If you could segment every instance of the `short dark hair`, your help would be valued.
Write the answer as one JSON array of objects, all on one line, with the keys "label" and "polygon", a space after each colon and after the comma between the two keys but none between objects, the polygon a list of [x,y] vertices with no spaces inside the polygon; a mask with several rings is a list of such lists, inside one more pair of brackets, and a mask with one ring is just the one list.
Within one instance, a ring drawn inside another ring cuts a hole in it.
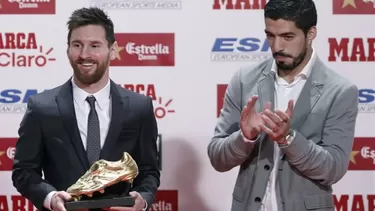
[{"label": "short dark hair", "polygon": [[264,9],[264,17],[269,19],[276,20],[281,19],[294,22],[297,28],[301,29],[306,35],[309,29],[317,24],[317,13],[315,5],[313,0],[270,0],[266,5]]},{"label": "short dark hair", "polygon": [[102,9],[95,7],[90,7],[88,8],[83,8],[75,10],[71,15],[68,22],[67,23],[69,32],[68,33],[68,45],[70,40],[72,31],[77,28],[88,25],[100,25],[105,29],[106,37],[107,42],[108,40],[108,45],[111,46],[115,41],[114,29],[114,25],[112,21],[108,16]]}]

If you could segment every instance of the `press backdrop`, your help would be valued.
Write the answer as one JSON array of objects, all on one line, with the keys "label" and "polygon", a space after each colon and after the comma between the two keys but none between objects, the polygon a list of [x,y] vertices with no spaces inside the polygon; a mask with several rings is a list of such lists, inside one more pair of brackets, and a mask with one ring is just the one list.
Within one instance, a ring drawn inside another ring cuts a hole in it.
[{"label": "press backdrop", "polygon": [[[18,128],[29,96],[64,83],[73,73],[66,56],[67,20],[72,11],[79,8],[94,5],[106,8],[115,25],[116,37],[121,47],[115,60],[110,68],[110,76],[117,83],[153,98],[159,129],[159,144],[161,168],[161,186],[157,201],[153,206],[152,211],[228,211],[230,207],[234,182],[238,169],[223,173],[216,172],[211,166],[207,154],[207,146],[213,134],[226,85],[236,70],[245,65],[253,64],[270,56],[269,49],[265,42],[263,12],[264,0],[196,0],[63,0],[0,0],[0,138],[0,211],[32,211],[33,207],[19,195],[12,185],[11,168]],[[337,210],[374,210],[375,198],[375,151],[374,106],[375,88],[374,80],[375,48],[375,5],[373,0],[317,0],[318,18],[318,36],[314,42],[315,48],[321,60],[340,74],[347,77],[359,87],[360,112],[356,129],[356,139],[353,149],[350,169],[344,178],[334,186]]]}]

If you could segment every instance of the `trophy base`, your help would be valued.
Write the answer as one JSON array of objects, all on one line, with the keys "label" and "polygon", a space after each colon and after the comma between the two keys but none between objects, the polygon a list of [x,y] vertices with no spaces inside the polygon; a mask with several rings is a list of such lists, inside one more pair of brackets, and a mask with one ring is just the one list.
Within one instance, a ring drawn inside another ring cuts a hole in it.
[{"label": "trophy base", "polygon": [[65,208],[67,211],[76,210],[103,208],[118,207],[130,207],[134,206],[135,202],[135,199],[129,196],[122,196],[124,197],[104,198],[100,199],[100,198],[91,199],[76,201],[66,202],[65,204]]}]

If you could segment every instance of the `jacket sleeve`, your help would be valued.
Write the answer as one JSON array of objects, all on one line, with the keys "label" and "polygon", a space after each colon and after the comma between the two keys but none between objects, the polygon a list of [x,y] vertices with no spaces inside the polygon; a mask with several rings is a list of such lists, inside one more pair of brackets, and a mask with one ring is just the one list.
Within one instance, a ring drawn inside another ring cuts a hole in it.
[{"label": "jacket sleeve", "polygon": [[229,83],[225,94],[223,106],[214,131],[214,135],[207,148],[210,161],[215,170],[222,172],[228,171],[244,162],[249,156],[253,150],[257,140],[255,140],[251,143],[246,143],[241,133],[240,124],[240,118],[242,110],[242,96],[241,73],[241,69],[234,74],[234,75]]},{"label": "jacket sleeve", "polygon": [[147,211],[155,201],[157,190],[160,184],[160,172],[158,167],[157,152],[157,142],[158,131],[157,124],[153,110],[153,106],[151,98],[148,97],[147,100],[144,118],[143,119],[140,137],[139,154],[139,161],[137,162],[139,170],[139,175],[135,178],[133,191],[137,191],[147,202]]},{"label": "jacket sleeve", "polygon": [[41,166],[43,159],[44,153],[42,137],[41,120],[37,110],[35,99],[31,96],[27,103],[27,110],[21,122],[19,130],[18,129],[19,138],[16,145],[12,175],[13,184],[17,191],[24,197],[31,201],[38,210],[42,210],[44,201],[47,195],[52,191],[56,191],[56,189],[42,179],[42,170]]},{"label": "jacket sleeve", "polygon": [[311,179],[315,180],[324,185],[332,185],[338,182],[346,173],[348,168],[354,137],[356,120],[358,112],[358,89],[354,84],[341,92],[334,101],[330,109],[324,126],[323,135],[320,144],[316,144],[311,140],[306,139],[304,136],[297,131],[294,139],[288,147],[281,148],[290,164],[299,170],[303,174]]}]

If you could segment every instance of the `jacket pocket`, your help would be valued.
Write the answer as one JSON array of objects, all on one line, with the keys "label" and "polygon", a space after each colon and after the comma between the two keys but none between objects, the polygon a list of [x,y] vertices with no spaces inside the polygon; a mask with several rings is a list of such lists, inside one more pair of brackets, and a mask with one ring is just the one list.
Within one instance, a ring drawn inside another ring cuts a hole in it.
[{"label": "jacket pocket", "polygon": [[234,187],[233,194],[232,194],[234,199],[240,202],[242,202],[244,199],[244,188],[240,187],[242,186],[235,185]]},{"label": "jacket pocket", "polygon": [[334,202],[333,195],[331,194],[313,194],[315,195],[310,195],[304,196],[304,202],[307,210],[311,210],[329,208],[334,208]]}]

